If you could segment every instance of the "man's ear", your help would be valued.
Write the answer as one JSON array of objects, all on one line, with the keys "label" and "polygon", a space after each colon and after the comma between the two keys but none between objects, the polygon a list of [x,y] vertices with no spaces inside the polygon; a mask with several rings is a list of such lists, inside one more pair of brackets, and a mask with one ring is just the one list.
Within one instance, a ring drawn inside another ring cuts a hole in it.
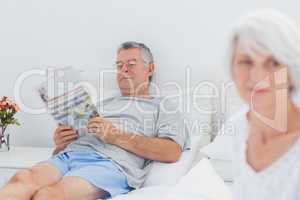
[{"label": "man's ear", "polygon": [[153,76],[155,70],[155,66],[154,63],[150,63],[152,64],[149,64],[148,69],[149,75],[152,76]]}]

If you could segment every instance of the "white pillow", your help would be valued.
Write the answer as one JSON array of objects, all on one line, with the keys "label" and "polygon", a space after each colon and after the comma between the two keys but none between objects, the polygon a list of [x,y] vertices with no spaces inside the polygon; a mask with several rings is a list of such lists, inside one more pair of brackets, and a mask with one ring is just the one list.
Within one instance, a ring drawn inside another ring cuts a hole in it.
[{"label": "white pillow", "polygon": [[204,159],[197,164],[188,174],[181,178],[181,179],[176,185],[172,186],[157,186],[147,187],[132,191],[128,194],[115,197],[114,200],[154,200],[158,199],[175,200],[180,200],[184,199],[195,200],[205,199],[218,200],[231,200],[232,198],[231,193],[229,189],[219,177],[211,166],[208,160]]},{"label": "white pillow", "polygon": [[227,121],[225,123],[215,138],[213,142],[203,147],[200,151],[207,156],[212,159],[214,159],[226,161],[231,161],[233,160],[234,144],[234,136],[237,132],[239,128],[239,124],[241,119],[244,119],[241,117],[247,113],[248,107],[244,106],[242,109],[235,114]]},{"label": "white pillow", "polygon": [[143,187],[155,186],[160,185],[173,185],[177,183],[182,176],[184,176],[193,166],[195,158],[196,159],[198,152],[199,145],[208,143],[210,139],[210,137],[206,135],[207,136],[203,135],[204,136],[192,137],[191,140],[191,149],[183,152],[179,161],[175,163],[169,163],[153,162],[151,168],[143,185]]},{"label": "white pillow", "polygon": [[180,200],[184,199],[195,200],[203,199],[220,200],[232,200],[232,194],[221,178],[217,174],[210,163],[209,160],[204,158],[185,176],[184,176],[176,186],[172,188],[168,196],[164,199],[171,200]]},{"label": "white pillow", "polygon": [[200,151],[209,158],[214,159],[226,161],[232,161],[233,157],[233,136],[229,135],[220,135],[222,136],[217,135],[213,142],[203,147]]},{"label": "white pillow", "polygon": [[175,163],[167,163],[153,162],[151,168],[143,185],[143,187],[155,186],[160,185],[173,185],[177,183],[181,177],[187,173],[191,166],[194,152],[191,151],[193,150],[187,150],[183,152],[181,157],[179,161]]}]

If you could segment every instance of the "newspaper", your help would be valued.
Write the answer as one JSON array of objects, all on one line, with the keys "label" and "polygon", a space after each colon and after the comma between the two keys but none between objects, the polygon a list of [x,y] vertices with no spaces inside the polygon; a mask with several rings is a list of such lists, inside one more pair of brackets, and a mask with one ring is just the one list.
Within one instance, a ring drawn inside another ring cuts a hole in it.
[{"label": "newspaper", "polygon": [[[51,93],[49,85],[43,82],[38,88],[38,92],[40,97],[47,107],[48,111],[52,116],[57,123],[59,124],[71,126],[73,128],[81,135],[87,132],[86,127],[88,122],[92,117],[99,116],[96,106],[94,105],[91,97],[85,87],[79,84],[72,84],[72,87],[65,87],[61,90],[58,89]],[[74,74],[74,69],[68,68],[62,70],[70,72],[70,69]],[[73,80],[75,82],[79,80]],[[67,84],[67,82],[64,83]]]}]

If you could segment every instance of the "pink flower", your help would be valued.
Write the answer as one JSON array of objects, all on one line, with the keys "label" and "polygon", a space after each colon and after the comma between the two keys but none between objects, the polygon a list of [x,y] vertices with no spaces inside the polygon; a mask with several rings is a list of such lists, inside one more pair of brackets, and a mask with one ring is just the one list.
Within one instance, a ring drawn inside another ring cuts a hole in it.
[{"label": "pink flower", "polygon": [[4,96],[0,101],[0,109],[3,110],[13,110],[11,111],[16,112],[20,111],[20,110],[17,104],[13,103],[8,97]]}]

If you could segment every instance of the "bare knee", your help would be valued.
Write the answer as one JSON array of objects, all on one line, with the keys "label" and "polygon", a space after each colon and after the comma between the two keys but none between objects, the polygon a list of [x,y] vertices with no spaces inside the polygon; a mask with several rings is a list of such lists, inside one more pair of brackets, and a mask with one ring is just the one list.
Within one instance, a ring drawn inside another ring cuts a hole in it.
[{"label": "bare knee", "polygon": [[24,169],[19,171],[11,178],[10,182],[14,183],[18,182],[19,183],[24,183],[29,184],[34,182],[33,175],[32,171],[28,169]]},{"label": "bare knee", "polygon": [[39,184],[36,182],[35,177],[34,171],[33,171],[29,169],[27,169],[19,171],[10,179],[9,183],[12,184],[16,184],[20,185],[25,189],[29,191],[35,192],[36,191],[40,188]]},{"label": "bare knee", "polygon": [[33,200],[54,200],[52,199],[59,200],[67,200],[64,195],[62,190],[61,192],[59,189],[60,188],[54,187],[56,188],[50,186],[42,188],[41,189],[37,191],[33,198]]}]

